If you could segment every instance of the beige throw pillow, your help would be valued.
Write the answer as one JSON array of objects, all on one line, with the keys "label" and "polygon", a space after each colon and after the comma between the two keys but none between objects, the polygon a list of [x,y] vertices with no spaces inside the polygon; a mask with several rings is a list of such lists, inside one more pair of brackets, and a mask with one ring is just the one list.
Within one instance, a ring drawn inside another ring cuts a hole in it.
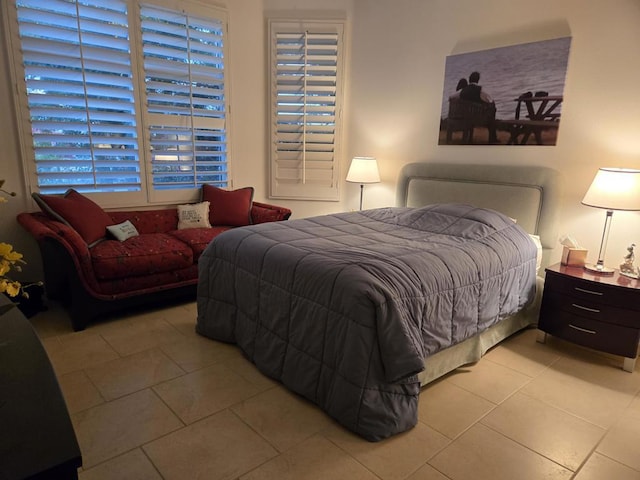
[{"label": "beige throw pillow", "polygon": [[200,203],[183,205],[178,205],[178,229],[199,228],[211,227],[209,220],[209,208],[210,202],[205,201]]}]

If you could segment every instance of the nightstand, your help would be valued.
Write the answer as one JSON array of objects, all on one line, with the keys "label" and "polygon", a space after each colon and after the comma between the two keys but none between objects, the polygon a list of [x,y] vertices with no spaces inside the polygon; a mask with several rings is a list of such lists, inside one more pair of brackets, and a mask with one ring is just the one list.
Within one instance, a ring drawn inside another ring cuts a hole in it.
[{"label": "nightstand", "polygon": [[570,267],[557,264],[546,269],[542,302],[539,319],[538,341],[544,343],[548,334],[597,350],[625,357],[623,367],[625,371],[632,372],[635,366],[640,338],[640,281],[619,274],[617,269],[613,275],[601,275],[593,274],[580,267]]}]

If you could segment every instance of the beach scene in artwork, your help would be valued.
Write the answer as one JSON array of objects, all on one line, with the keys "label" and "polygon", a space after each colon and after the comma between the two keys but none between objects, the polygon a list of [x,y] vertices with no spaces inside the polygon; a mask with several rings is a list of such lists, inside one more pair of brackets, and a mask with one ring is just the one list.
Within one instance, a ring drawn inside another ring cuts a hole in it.
[{"label": "beach scene in artwork", "polygon": [[[453,55],[446,58],[439,138],[439,144],[555,145],[558,135],[564,98],[564,88],[571,41],[570,36],[554,39]],[[469,87],[458,88],[462,79],[467,83],[474,72],[477,85],[481,87],[482,99],[472,92]],[[491,100],[494,104],[488,104],[487,100]]]}]

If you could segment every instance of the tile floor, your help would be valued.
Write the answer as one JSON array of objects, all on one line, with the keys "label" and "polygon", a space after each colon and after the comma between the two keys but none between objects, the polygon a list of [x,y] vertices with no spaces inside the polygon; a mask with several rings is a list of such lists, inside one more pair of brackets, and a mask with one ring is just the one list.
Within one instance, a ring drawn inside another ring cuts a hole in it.
[{"label": "tile floor", "polygon": [[621,359],[587,350],[553,338],[544,345],[535,342],[536,330],[525,330],[492,349],[480,362],[456,371],[426,387],[421,394],[418,426],[410,431],[378,443],[370,443],[346,431],[318,409],[259,373],[234,347],[200,337],[194,331],[196,307],[191,303],[151,312],[139,313],[91,325],[84,332],[73,333],[64,311],[56,305],[32,318],[54,365],[70,411],[83,456],[82,480],[107,479],[235,479],[382,479],[387,480],[510,479],[640,479],[640,361],[634,373],[621,371]]}]

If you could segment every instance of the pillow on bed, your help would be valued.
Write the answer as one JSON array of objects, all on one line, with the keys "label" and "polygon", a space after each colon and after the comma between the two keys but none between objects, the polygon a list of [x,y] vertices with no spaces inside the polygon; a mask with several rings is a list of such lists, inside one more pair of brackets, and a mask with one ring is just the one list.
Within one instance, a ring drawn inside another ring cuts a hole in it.
[{"label": "pillow on bed", "polygon": [[197,228],[210,228],[211,226],[209,219],[209,210],[210,202],[206,201],[200,203],[194,204],[178,205],[177,209],[178,211],[178,229]]},{"label": "pillow on bed", "polygon": [[66,224],[75,230],[84,240],[90,246],[92,246],[105,238],[107,231],[107,226],[112,225],[113,221],[109,215],[98,205],[87,197],[79,193],[73,189],[69,189],[63,196],[57,195],[44,195],[37,193],[33,193],[32,197],[41,209],[44,212],[54,219]]},{"label": "pillow on bed", "polygon": [[251,224],[251,216],[252,200],[254,192],[253,187],[246,187],[235,190],[225,190],[205,183],[202,187],[202,200],[210,202],[211,206],[209,216],[210,224],[216,226],[245,226]]},{"label": "pillow on bed", "polygon": [[541,266],[542,258],[542,247],[540,237],[537,235],[529,234],[529,235],[535,244],[537,248],[536,265],[536,273],[538,272]]}]

